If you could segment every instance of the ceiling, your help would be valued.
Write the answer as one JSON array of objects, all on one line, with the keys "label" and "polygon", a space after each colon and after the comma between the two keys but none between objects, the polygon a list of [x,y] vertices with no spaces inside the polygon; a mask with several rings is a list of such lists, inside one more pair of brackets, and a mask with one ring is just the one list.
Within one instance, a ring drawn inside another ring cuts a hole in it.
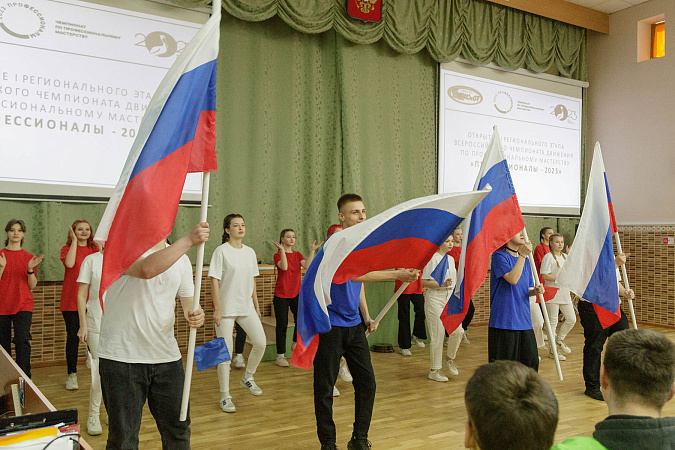
[{"label": "ceiling", "polygon": [[566,1],[584,6],[596,10],[609,14],[631,7],[631,6],[646,2],[647,0],[566,0]]}]

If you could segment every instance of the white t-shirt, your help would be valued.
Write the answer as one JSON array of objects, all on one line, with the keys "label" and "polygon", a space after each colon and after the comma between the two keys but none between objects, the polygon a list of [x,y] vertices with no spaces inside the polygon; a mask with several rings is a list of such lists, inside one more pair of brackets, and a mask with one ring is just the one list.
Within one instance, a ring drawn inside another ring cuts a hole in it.
[{"label": "white t-shirt", "polygon": [[[540,269],[540,274],[549,274],[557,278],[558,273],[565,263],[565,259],[563,256],[555,257],[551,251],[543,257]],[[557,283],[549,281],[545,281],[545,287],[553,287],[559,289],[554,298],[548,301],[547,303],[554,304],[571,304],[571,297],[569,289],[561,288]]]},{"label": "white t-shirt", "polygon": [[[102,319],[100,336],[99,357],[126,363],[140,363],[153,364],[171,362],[181,359],[181,354],[174,335],[176,297],[190,297],[194,295],[193,273],[191,263],[187,256],[183,255],[180,259],[164,272],[157,276],[147,280],[124,275],[113,284],[106,292],[105,312]],[[142,255],[146,257],[155,251],[151,250]]]},{"label": "white t-shirt", "polygon": [[[89,332],[99,332],[102,313],[99,298],[99,293],[102,270],[103,255],[100,251],[89,255],[82,262],[77,282],[89,285],[88,299],[86,305],[87,310],[86,317],[87,327]],[[107,294],[107,291],[103,296],[104,302]]]},{"label": "white t-shirt", "polygon": [[[448,269],[446,273],[445,279],[452,278],[452,284],[450,287],[432,288],[427,288],[425,296],[426,300],[432,300],[438,302],[442,302],[447,303],[448,300],[456,283],[457,275],[454,262],[454,258],[448,254]],[[422,274],[422,279],[433,280],[432,273],[436,267],[441,261],[444,255],[435,252],[430,260],[425,267]]]},{"label": "white t-shirt", "polygon": [[259,275],[258,266],[254,250],[246,245],[239,249],[232,247],[229,243],[225,243],[215,249],[210,264],[208,276],[219,280],[220,301],[222,310],[222,317],[231,317],[246,316],[251,313],[252,295],[255,285],[254,277]]}]

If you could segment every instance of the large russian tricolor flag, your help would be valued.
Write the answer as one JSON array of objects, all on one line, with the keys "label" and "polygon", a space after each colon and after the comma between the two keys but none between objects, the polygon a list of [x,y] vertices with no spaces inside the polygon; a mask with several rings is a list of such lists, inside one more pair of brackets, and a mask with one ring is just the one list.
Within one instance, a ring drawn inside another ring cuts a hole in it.
[{"label": "large russian tricolor flag", "polygon": [[458,194],[441,194],[411,200],[394,207],[370,219],[332,235],[326,242],[320,252],[316,255],[304,276],[299,297],[297,324],[298,340],[290,362],[296,367],[310,369],[318,346],[318,335],[329,331],[331,327],[327,307],[332,301],[330,295],[332,283],[341,284],[373,271],[398,268],[423,269],[433,254],[464,218],[489,192],[489,189]]},{"label": "large russian tricolor flag", "polygon": [[620,303],[612,237],[616,227],[600,146],[597,142],[595,147],[585,203],[577,233],[566,262],[558,273],[556,282],[559,286],[564,287],[592,303],[602,326],[605,328],[617,322],[620,318]]},{"label": "large russian tricolor flag", "polygon": [[107,206],[95,237],[96,242],[106,243],[100,292],[102,296],[106,289],[122,275],[127,268],[145,252],[170,234],[175,218],[187,173],[215,171],[217,167],[215,148],[215,108],[216,70],[219,39],[220,7],[215,12],[177,58],[150,101],[114,192]]},{"label": "large russian tricolor flag", "polygon": [[441,316],[442,321],[448,333],[452,333],[461,323],[467,313],[471,298],[483,283],[487,274],[490,255],[498,249],[524,228],[524,223],[508,166],[503,150],[497,127],[495,125],[491,140],[484,156],[474,188],[478,191],[488,185],[493,189],[478,205],[466,220],[463,226],[464,236],[456,286]]}]

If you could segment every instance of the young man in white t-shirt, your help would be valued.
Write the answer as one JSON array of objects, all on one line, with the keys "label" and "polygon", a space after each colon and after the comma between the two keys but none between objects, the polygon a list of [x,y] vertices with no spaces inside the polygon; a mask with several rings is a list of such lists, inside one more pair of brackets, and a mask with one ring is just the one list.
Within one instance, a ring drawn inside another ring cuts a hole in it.
[{"label": "young man in white t-shirt", "polygon": [[109,415],[108,449],[138,448],[138,436],[143,408],[146,398],[162,439],[162,448],[190,449],[190,417],[182,423],[179,419],[184,377],[181,355],[174,335],[175,299],[178,294],[189,327],[196,328],[202,326],[205,318],[202,308],[191,311],[194,292],[192,265],[185,253],[192,247],[208,240],[209,228],[208,223],[199,223],[185,236],[168,246],[164,240],[155,245],[140,258],[107,290],[104,315],[101,323],[99,353],[99,363],[104,402]]}]

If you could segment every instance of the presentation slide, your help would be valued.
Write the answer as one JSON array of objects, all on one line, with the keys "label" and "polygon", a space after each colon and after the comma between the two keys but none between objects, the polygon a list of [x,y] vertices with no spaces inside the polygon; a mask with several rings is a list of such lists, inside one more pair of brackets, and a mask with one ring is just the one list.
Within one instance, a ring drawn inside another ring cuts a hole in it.
[{"label": "presentation slide", "polygon": [[497,126],[521,208],[524,213],[547,215],[580,215],[581,110],[582,104],[580,87],[578,98],[447,70],[440,69],[439,153],[438,193],[466,191],[473,189],[482,159],[493,133],[493,127]]},{"label": "presentation slide", "polygon": [[[40,0],[0,1],[0,161],[0,196],[18,198],[66,198],[107,200],[114,189],[150,99],[172,63],[201,27],[200,23],[177,20],[164,16],[72,0]],[[201,189],[201,174],[189,174],[184,189],[183,201],[198,200]],[[175,8],[154,3],[138,1],[147,4],[145,10]],[[208,19],[208,14],[198,14],[204,22]],[[197,13],[188,10],[191,18]]]}]

